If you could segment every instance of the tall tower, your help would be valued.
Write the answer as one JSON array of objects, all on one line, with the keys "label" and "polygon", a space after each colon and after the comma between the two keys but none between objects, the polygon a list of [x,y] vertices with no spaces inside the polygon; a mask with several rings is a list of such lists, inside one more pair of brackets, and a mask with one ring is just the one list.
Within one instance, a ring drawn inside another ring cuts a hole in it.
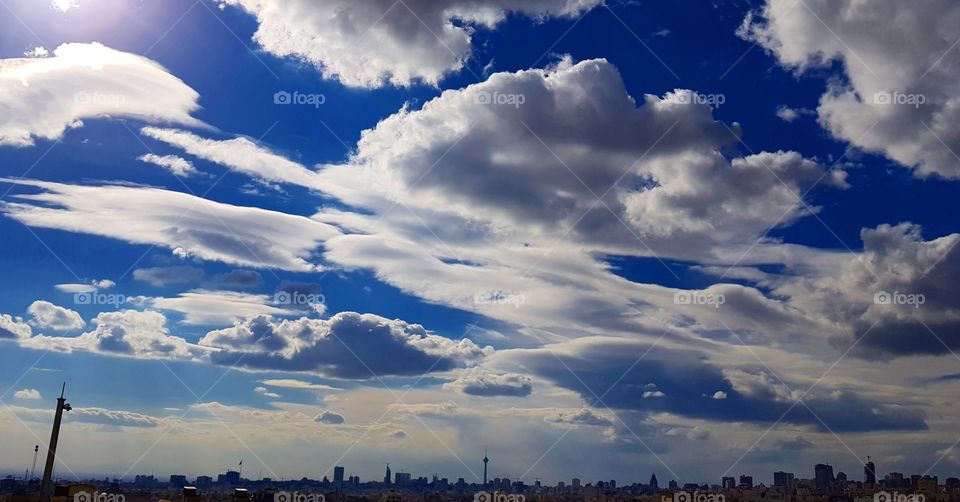
[{"label": "tall tower", "polygon": [[65,382],[62,388],[61,396],[57,399],[57,407],[54,420],[43,477],[41,485],[41,500],[49,500],[51,493],[51,487],[52,477],[56,455],[56,451],[61,424],[62,416],[64,411],[69,411],[73,408],[66,402],[64,395],[65,389]]},{"label": "tall tower", "polygon": [[868,456],[868,460],[864,467],[865,481],[866,484],[876,484],[876,468],[870,457]]},{"label": "tall tower", "polygon": [[384,485],[386,486],[390,486],[391,482],[391,471],[388,463],[387,462],[384,480]]},{"label": "tall tower", "polygon": [[488,465],[489,459],[487,455],[487,450],[485,447],[485,455],[483,459],[484,466],[483,479],[483,486],[486,487],[488,483]]}]

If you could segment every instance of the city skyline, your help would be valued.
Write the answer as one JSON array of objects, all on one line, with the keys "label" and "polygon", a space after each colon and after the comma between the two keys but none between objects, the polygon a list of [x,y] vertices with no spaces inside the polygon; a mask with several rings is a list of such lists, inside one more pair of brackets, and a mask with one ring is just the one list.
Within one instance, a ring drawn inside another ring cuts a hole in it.
[{"label": "city skyline", "polygon": [[[69,478],[167,473],[196,475],[242,460],[245,476],[288,478],[355,475],[374,481],[401,471],[466,479],[623,480],[662,487],[679,482],[791,473],[826,487],[841,470],[852,480],[894,472],[953,478],[960,472],[960,283],[960,3],[950,0],[362,0],[0,0],[0,400],[0,472],[20,477],[26,468]],[[47,450],[54,423],[61,424],[54,458]]]}]

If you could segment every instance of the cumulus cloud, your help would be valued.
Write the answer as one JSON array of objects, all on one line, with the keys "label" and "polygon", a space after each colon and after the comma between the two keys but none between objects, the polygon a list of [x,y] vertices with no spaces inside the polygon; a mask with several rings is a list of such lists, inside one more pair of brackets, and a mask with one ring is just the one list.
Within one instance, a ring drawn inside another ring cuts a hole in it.
[{"label": "cumulus cloud", "polygon": [[13,317],[8,314],[0,314],[0,339],[9,339],[18,340],[30,338],[32,334],[32,330],[30,326],[19,317]]},{"label": "cumulus cloud", "polygon": [[202,124],[189,115],[197,109],[198,94],[155,62],[140,56],[111,49],[97,43],[72,43],[59,46],[50,57],[36,57],[0,60],[0,106],[5,118],[0,127],[0,144],[22,147],[33,145],[36,138],[54,140],[60,138],[67,129],[81,126],[83,119],[106,117],[130,117],[151,122],[174,123],[197,126]]},{"label": "cumulus cloud", "polygon": [[[9,197],[20,202],[2,202],[0,210],[8,216],[31,226],[79,232],[113,238],[136,244],[145,244],[167,247],[178,257],[189,257],[257,268],[274,268],[299,271],[316,271],[319,266],[312,262],[313,254],[320,243],[340,233],[331,226],[303,217],[251,207],[241,207],[215,202],[183,193],[153,188],[114,185],[86,186],[29,180],[15,180],[21,185],[36,187],[42,191],[37,194],[21,194]],[[8,184],[14,180],[0,179]]]},{"label": "cumulus cloud", "polygon": [[445,388],[456,390],[465,394],[479,396],[503,396],[524,397],[529,395],[532,391],[532,380],[524,375],[509,373],[498,374],[494,373],[466,374],[453,382],[445,384]]},{"label": "cumulus cloud", "polygon": [[960,347],[960,303],[954,293],[956,283],[960,278],[960,234],[953,234],[929,240],[924,239],[921,228],[915,224],[903,223],[898,225],[884,225],[862,230],[863,251],[850,259],[836,276],[821,276],[788,280],[781,283],[773,292],[790,299],[790,304],[812,316],[821,316],[835,323],[847,337],[842,343],[847,346],[859,338],[856,354],[869,356],[890,357],[915,354],[941,354]]},{"label": "cumulus cloud", "polygon": [[39,400],[42,398],[41,394],[38,390],[30,388],[18,390],[14,393],[14,398],[18,399],[27,400]]},{"label": "cumulus cloud", "polygon": [[201,173],[195,168],[192,163],[176,155],[164,155],[162,156],[150,153],[142,155],[137,159],[143,162],[153,164],[161,167],[169,171],[173,174],[180,177],[188,177]]},{"label": "cumulus cloud", "polygon": [[920,176],[938,175],[948,178],[960,178],[960,166],[954,152],[960,152],[960,135],[955,126],[960,117],[960,52],[953,50],[960,33],[960,5],[948,0],[928,0],[906,3],[895,0],[806,0],[799,7],[791,0],[766,0],[762,7],[748,16],[739,31],[739,35],[762,45],[785,66],[801,72],[841,62],[846,79],[830,79],[817,110],[821,123],[835,136],[865,150],[882,154],[914,170]]},{"label": "cumulus cloud", "polygon": [[376,315],[342,312],[326,320],[305,318],[277,321],[263,315],[245,322],[238,322],[233,327],[209,332],[200,341],[201,345],[220,349],[210,355],[215,363],[251,369],[312,372],[338,378],[366,380],[389,375],[417,375],[429,372],[447,371],[480,359],[493,349],[484,349],[467,339],[456,341],[428,333],[422,326],[398,320],[390,320]]},{"label": "cumulus cloud", "polygon": [[325,410],[316,416],[314,420],[319,423],[334,425],[332,424],[341,424],[345,423],[345,419],[342,415],[330,410]]},{"label": "cumulus cloud", "polygon": [[387,0],[357,2],[350,0],[218,0],[221,6],[238,6],[257,18],[258,27],[253,39],[268,52],[281,57],[291,57],[313,63],[327,76],[352,87],[377,87],[387,84],[406,86],[417,80],[434,85],[447,74],[464,67],[472,52],[472,36],[477,28],[493,29],[512,12],[537,19],[553,17],[574,17],[598,4],[600,0],[456,0],[441,2],[430,0],[408,0],[398,4]]},{"label": "cumulus cloud", "polygon": [[35,326],[42,329],[51,329],[57,331],[69,331],[83,328],[86,324],[78,312],[62,307],[58,306],[46,301],[39,300],[33,302],[28,308],[28,312],[32,317],[31,323]]},{"label": "cumulus cloud", "polygon": [[[419,210],[418,214],[446,242],[501,238],[505,244],[550,242],[567,233],[581,245],[614,254],[703,258],[716,245],[751,242],[772,226],[788,224],[810,213],[798,198],[814,185],[846,187],[844,172],[825,172],[822,166],[794,152],[766,152],[728,160],[722,152],[737,141],[739,125],[726,126],[714,120],[710,106],[694,103],[692,90],[677,90],[662,97],[646,95],[638,103],[627,92],[617,69],[604,59],[574,63],[566,60],[549,69],[494,74],[485,82],[445,92],[416,111],[401,111],[363,133],[355,156],[348,165],[326,167],[321,173],[326,190],[352,206],[373,207],[399,202]],[[345,224],[363,225],[356,216],[329,213],[318,217]],[[516,106],[485,102],[493,96],[523,96],[524,104]],[[501,180],[512,180],[506,188]]]},{"label": "cumulus cloud", "polygon": [[588,409],[585,408],[574,411],[564,410],[545,416],[545,420],[551,422],[564,424],[579,425],[598,426],[609,427],[614,425],[613,421],[609,418],[595,413]]},{"label": "cumulus cloud", "polygon": [[170,335],[166,323],[166,319],[160,312],[125,310],[112,312],[101,312],[91,322],[96,326],[94,330],[82,334],[76,337],[60,337],[44,335],[38,335],[21,342],[24,347],[68,352],[76,350],[103,353],[112,355],[150,359],[170,359],[193,360],[203,355],[206,349],[190,344],[182,338]]}]

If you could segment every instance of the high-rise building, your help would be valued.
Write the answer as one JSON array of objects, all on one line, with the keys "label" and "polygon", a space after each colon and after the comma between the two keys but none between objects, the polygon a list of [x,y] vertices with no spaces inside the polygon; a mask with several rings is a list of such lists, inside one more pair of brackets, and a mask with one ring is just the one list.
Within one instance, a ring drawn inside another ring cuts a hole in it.
[{"label": "high-rise building", "polygon": [[815,484],[817,488],[822,491],[828,491],[834,479],[833,467],[828,464],[817,464],[815,467]]},{"label": "high-rise building", "polygon": [[868,460],[864,467],[864,483],[871,485],[876,484],[876,468],[870,457],[868,455]]},{"label": "high-rise building", "polygon": [[652,474],[650,479],[649,486],[651,491],[658,491],[659,489],[658,481],[655,474]]},{"label": "high-rise building", "polygon": [[395,473],[395,484],[399,487],[403,487],[409,485],[412,479],[411,473],[407,473],[399,471]]},{"label": "high-rise building", "polygon": [[581,487],[581,480],[578,478],[573,478],[572,481],[572,488],[575,490],[579,490]]},{"label": "high-rise building", "polygon": [[774,472],[774,486],[782,489],[790,490],[794,487],[795,477],[794,473],[780,471]]},{"label": "high-rise building", "polygon": [[745,475],[741,475],[740,478],[739,487],[743,489],[753,489],[753,480],[752,476]]},{"label": "high-rise building", "polygon": [[343,486],[345,470],[343,466],[335,466],[334,471],[334,484],[336,488],[341,489]]},{"label": "high-rise building", "polygon": [[390,486],[392,477],[391,476],[391,470],[388,463],[387,465],[386,463],[386,470],[384,480],[383,482],[385,486]]},{"label": "high-rise building", "polygon": [[187,480],[185,475],[170,475],[169,486],[176,488],[181,488],[187,485]]},{"label": "high-rise building", "polygon": [[732,489],[736,488],[736,479],[732,476],[723,476],[721,484],[722,488],[727,489]]}]

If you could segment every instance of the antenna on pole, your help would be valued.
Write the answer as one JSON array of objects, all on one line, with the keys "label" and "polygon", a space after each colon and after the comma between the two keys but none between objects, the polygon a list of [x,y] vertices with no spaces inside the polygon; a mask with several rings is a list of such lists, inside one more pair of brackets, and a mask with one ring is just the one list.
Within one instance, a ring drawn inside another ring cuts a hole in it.
[{"label": "antenna on pole", "polygon": [[30,473],[30,479],[32,482],[33,478],[34,480],[36,467],[38,456],[39,445],[35,445],[33,461],[33,464]]}]

